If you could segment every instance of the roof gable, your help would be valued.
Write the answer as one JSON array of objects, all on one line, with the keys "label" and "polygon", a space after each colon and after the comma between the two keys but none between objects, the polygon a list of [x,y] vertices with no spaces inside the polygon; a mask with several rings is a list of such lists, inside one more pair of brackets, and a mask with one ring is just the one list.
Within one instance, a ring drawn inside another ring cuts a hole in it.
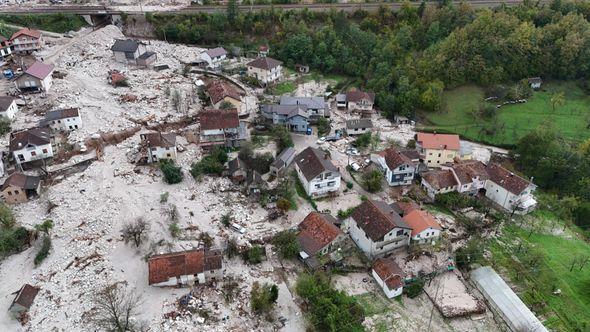
[{"label": "roof gable", "polygon": [[436,229],[440,230],[441,228],[437,221],[427,211],[415,209],[404,215],[403,219],[412,229],[412,236],[414,236],[425,230],[429,228]]},{"label": "roof gable", "polygon": [[11,40],[13,40],[23,35],[35,38],[37,39],[40,38],[41,34],[42,33],[38,30],[31,29],[27,28],[24,28],[17,31],[12,35]]},{"label": "roof gable", "polygon": [[429,133],[417,133],[417,141],[423,148],[428,149],[436,149],[455,150],[459,150],[460,146],[460,139],[458,135],[445,134]]},{"label": "roof gable", "polygon": [[25,74],[27,74],[42,80],[43,79],[44,79],[52,73],[54,69],[54,65],[48,64],[38,61],[35,62],[35,63],[28,68],[25,72]]},{"label": "roof gable", "polygon": [[219,250],[207,251],[202,249],[151,256],[148,260],[149,285],[167,281],[172,277],[178,277],[184,275],[194,275],[211,270],[220,269],[222,262]]},{"label": "roof gable", "polygon": [[207,92],[213,104],[217,104],[218,102],[222,100],[226,97],[230,97],[240,102],[241,98],[240,95],[233,85],[219,80],[216,80],[207,85]]},{"label": "roof gable", "polygon": [[131,52],[135,52],[138,48],[141,42],[131,39],[117,39],[113,45],[112,44],[111,50],[114,52],[124,52],[126,53]]},{"label": "roof gable", "polygon": [[309,181],[313,179],[325,171],[339,172],[339,169],[330,161],[326,152],[310,147],[308,147],[296,156],[296,163],[299,168],[307,180]]},{"label": "roof gable", "polygon": [[497,164],[489,164],[486,169],[490,180],[512,193],[512,194],[519,195],[531,185],[533,184],[521,177]]},{"label": "roof gable", "polygon": [[373,242],[378,242],[383,240],[384,236],[396,228],[403,228],[408,229],[410,228],[393,208],[384,202],[371,200],[367,200],[357,207],[351,216],[356,223]]},{"label": "roof gable", "polygon": [[249,66],[259,68],[265,70],[270,70],[281,65],[282,63],[281,61],[268,57],[260,57],[246,64]]},{"label": "roof gable", "polygon": [[225,110],[215,109],[207,109],[199,113],[201,130],[224,129],[237,128],[239,125],[239,118],[237,109],[229,109]]},{"label": "roof gable", "polygon": [[305,252],[310,256],[314,255],[333,241],[340,235],[344,233],[335,225],[336,219],[328,214],[314,212],[310,212],[298,226],[300,232],[297,237],[300,245]]},{"label": "roof gable", "polygon": [[383,157],[389,169],[392,170],[396,169],[402,165],[413,165],[412,160],[392,146],[386,149],[378,154]]},{"label": "roof gable", "polygon": [[396,289],[403,286],[403,279],[405,276],[404,272],[394,260],[394,259],[390,257],[388,258],[380,258],[376,259],[374,263],[372,268],[382,281],[386,284],[389,289]]},{"label": "roof gable", "polygon": [[13,133],[11,133],[10,144],[10,151],[14,151],[22,149],[30,144],[37,146],[42,145],[50,144],[50,134],[48,128],[32,128],[34,129],[25,130]]}]

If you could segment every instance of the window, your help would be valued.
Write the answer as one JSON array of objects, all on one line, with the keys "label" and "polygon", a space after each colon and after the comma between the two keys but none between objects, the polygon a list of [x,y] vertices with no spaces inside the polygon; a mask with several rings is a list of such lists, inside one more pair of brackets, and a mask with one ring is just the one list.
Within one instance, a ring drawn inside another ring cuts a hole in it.
[{"label": "window", "polygon": [[398,230],[396,234],[398,236],[404,235],[403,234],[403,230]]},{"label": "window", "polygon": [[18,195],[19,193],[19,191],[17,190],[15,190],[15,195]]},{"label": "window", "polygon": [[9,196],[12,196],[12,192],[10,190],[8,193]]},{"label": "window", "polygon": [[430,157],[432,155],[434,154],[431,152],[429,152]]},{"label": "window", "polygon": [[31,156],[36,156],[36,151],[32,151],[31,154]]},{"label": "window", "polygon": [[48,150],[47,149],[43,149],[42,151],[44,154],[48,153]]},{"label": "window", "polygon": [[320,184],[316,184],[315,187],[317,189],[321,188]]},{"label": "window", "polygon": [[441,153],[438,153],[438,157],[441,157]]},{"label": "window", "polygon": [[332,175],[331,172],[329,172],[325,174],[325,178],[327,178],[331,176]]},{"label": "window", "polygon": [[329,181],[327,185],[331,187],[332,186],[334,186],[335,182],[336,181],[330,181],[330,183]]}]

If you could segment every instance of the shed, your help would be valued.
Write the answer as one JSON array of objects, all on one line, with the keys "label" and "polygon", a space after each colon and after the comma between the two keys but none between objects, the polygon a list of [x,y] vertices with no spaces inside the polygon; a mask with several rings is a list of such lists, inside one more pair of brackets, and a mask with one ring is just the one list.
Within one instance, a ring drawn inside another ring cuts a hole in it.
[{"label": "shed", "polygon": [[271,174],[277,176],[281,174],[291,164],[294,159],[295,155],[295,151],[291,146],[282,151],[277,157],[275,161],[271,164],[270,168]]},{"label": "shed", "polygon": [[29,284],[24,284],[18,292],[11,305],[9,308],[9,312],[14,316],[18,316],[25,312],[29,310],[33,303],[35,298],[38,293],[40,289]]}]

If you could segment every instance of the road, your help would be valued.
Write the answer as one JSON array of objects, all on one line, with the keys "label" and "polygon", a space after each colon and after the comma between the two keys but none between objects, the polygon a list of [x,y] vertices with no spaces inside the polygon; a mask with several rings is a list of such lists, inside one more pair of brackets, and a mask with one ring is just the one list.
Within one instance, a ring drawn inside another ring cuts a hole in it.
[{"label": "road", "polygon": [[[4,14],[58,13],[65,13],[85,15],[128,14],[140,14],[144,12],[177,14],[200,13],[212,13],[226,10],[226,6],[221,5],[211,6],[201,6],[171,7],[167,8],[144,6],[140,8],[139,6],[115,6],[53,5],[51,6],[6,6],[0,7],[0,12]],[[350,12],[361,9],[369,11],[376,11],[382,6],[397,10],[401,9],[402,3],[397,2],[395,3],[347,3],[325,4],[286,4],[264,5],[242,5],[238,6],[239,10],[244,12],[251,11],[259,11],[272,8],[276,9],[289,10],[307,9],[313,11],[320,11],[341,10]],[[474,8],[495,7],[503,4],[510,5],[516,5],[522,3],[522,0],[475,0],[473,1],[468,1]],[[420,5],[420,2],[410,2],[411,5],[416,7]],[[462,1],[453,1],[457,5]]]}]

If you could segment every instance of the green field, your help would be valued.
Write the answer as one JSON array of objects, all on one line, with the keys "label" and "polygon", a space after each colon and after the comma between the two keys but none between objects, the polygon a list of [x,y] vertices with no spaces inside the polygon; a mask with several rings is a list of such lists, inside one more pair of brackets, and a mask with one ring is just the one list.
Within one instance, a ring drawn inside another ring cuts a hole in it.
[{"label": "green field", "polygon": [[296,84],[294,82],[290,81],[283,81],[273,86],[269,87],[267,92],[274,95],[281,95],[290,93],[296,90],[297,88]]},{"label": "green field", "polygon": [[[586,94],[572,81],[566,82],[550,82],[544,84],[541,91],[533,92],[533,96],[525,103],[507,105],[500,108],[497,113],[495,119],[485,119],[473,115],[473,111],[479,108],[484,101],[484,92],[482,88],[471,85],[461,87],[445,92],[444,97],[444,110],[436,113],[421,113],[424,125],[423,129],[451,133],[456,133],[467,139],[495,145],[506,146],[514,145],[522,137],[545,121],[549,121],[567,138],[578,142],[590,137],[590,128],[586,127],[590,124],[590,96]],[[550,102],[551,96],[557,92],[565,92],[565,101],[563,105],[557,106],[554,113]]]},{"label": "green field", "polygon": [[[563,224],[557,221],[549,214],[537,212],[534,215],[532,233],[529,228],[512,225],[505,227],[502,237],[491,244],[490,249],[492,253],[491,263],[496,269],[509,277],[512,284],[517,286],[519,297],[539,316],[545,320],[544,325],[556,331],[590,331],[590,261],[583,263],[585,258],[590,259],[590,245],[567,228],[563,234],[551,235],[551,228],[554,233],[560,233],[563,228]],[[562,294],[554,293],[558,288]],[[544,224],[542,232],[538,227]]]}]

